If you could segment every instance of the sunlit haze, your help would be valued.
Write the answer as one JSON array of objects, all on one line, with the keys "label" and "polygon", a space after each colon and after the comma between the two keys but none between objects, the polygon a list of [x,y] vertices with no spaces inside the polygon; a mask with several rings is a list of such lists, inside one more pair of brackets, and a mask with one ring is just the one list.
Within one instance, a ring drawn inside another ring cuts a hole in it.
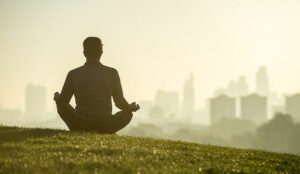
[{"label": "sunlit haze", "polygon": [[129,101],[153,100],[157,89],[178,91],[181,97],[184,81],[189,77],[190,73],[194,73],[196,109],[202,108],[206,99],[212,96],[215,90],[221,87],[226,87],[229,81],[242,75],[246,76],[250,91],[254,91],[255,75],[258,67],[262,65],[267,67],[271,90],[280,94],[292,94],[300,91],[300,82],[297,76],[300,72],[300,1],[294,0],[193,0],[184,1],[166,0],[145,1],[131,0],[100,1],[96,0],[84,1],[61,1],[57,0],[35,1],[1,0],[0,5],[0,105],[7,108],[21,108],[24,112],[25,104],[25,86],[30,83],[45,86],[47,90],[47,110],[54,110],[52,96],[55,91],[60,91],[68,71],[84,64],[85,59],[82,53],[82,41],[89,36],[96,36],[101,38],[104,44],[104,53],[101,59],[103,64],[117,68],[120,74],[125,95]]}]

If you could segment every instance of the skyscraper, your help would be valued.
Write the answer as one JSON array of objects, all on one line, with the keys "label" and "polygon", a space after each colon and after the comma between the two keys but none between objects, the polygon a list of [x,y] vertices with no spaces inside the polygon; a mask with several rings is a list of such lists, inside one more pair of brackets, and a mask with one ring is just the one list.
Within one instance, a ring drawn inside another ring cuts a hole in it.
[{"label": "skyscraper", "polygon": [[189,121],[193,119],[195,108],[194,90],[194,79],[193,74],[190,74],[190,78],[185,81],[184,83],[183,94],[182,113],[184,119]]},{"label": "skyscraper", "polygon": [[269,83],[267,73],[266,67],[265,66],[261,66],[256,73],[256,93],[262,96],[268,96],[270,92]]},{"label": "skyscraper", "polygon": [[210,99],[210,105],[209,103],[210,112],[210,116],[211,124],[216,122],[220,120],[224,117],[234,118],[236,115],[236,102],[235,98],[226,96],[227,95],[221,95]]},{"label": "skyscraper", "polygon": [[286,112],[292,116],[295,121],[300,122],[300,93],[290,96],[286,97]]},{"label": "skyscraper", "polygon": [[34,86],[33,84],[29,84],[26,88],[26,116],[28,120],[33,121],[38,120],[42,118],[46,112],[46,91],[45,87],[41,86]]},{"label": "skyscraper", "polygon": [[231,80],[226,88],[221,88],[215,91],[215,96],[224,95],[230,96],[233,97],[238,97],[243,96],[248,94],[249,89],[248,85],[246,81],[246,77],[244,76],[240,76],[237,81],[233,80]]},{"label": "skyscraper", "polygon": [[240,76],[237,81],[233,80],[230,81],[227,87],[228,88],[222,88],[215,91],[215,96],[224,95],[230,96],[231,97],[235,97],[236,99],[236,116],[239,117],[240,117],[240,97],[243,96],[248,95],[249,89],[245,76]]},{"label": "skyscraper", "polygon": [[267,97],[256,95],[258,94],[251,94],[251,95],[244,97],[241,98],[241,118],[247,120],[249,120],[255,123],[260,124],[266,121],[267,119]]}]

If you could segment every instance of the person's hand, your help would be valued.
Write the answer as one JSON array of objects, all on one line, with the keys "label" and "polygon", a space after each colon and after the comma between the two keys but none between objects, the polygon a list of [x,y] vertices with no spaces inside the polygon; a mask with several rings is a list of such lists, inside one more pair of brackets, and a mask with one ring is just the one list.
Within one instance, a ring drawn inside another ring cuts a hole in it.
[{"label": "person's hand", "polygon": [[60,95],[58,92],[55,92],[54,95],[54,99],[53,97],[54,101],[57,101]]},{"label": "person's hand", "polygon": [[135,112],[140,109],[140,107],[137,103],[136,105],[136,102],[134,102],[129,105],[131,111],[134,112]]}]

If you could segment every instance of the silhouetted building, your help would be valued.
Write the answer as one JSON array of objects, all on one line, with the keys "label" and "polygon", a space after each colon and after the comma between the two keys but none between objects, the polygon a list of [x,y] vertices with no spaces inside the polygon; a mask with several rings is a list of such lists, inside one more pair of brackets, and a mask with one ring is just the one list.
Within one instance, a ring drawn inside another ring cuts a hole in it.
[{"label": "silhouetted building", "polygon": [[160,107],[163,111],[164,115],[167,117],[172,117],[176,115],[178,113],[179,97],[177,92],[169,91],[158,90],[156,93],[155,100],[155,106]]},{"label": "silhouetted building", "polygon": [[225,95],[221,95],[217,97],[215,97],[210,99],[210,116],[211,124],[216,122],[220,120],[224,117],[228,117],[232,118],[236,117],[236,102],[235,98],[229,97]]},{"label": "silhouetted building", "polygon": [[248,85],[246,81],[246,77],[244,76],[240,76],[237,81],[231,80],[228,85],[227,88],[221,88],[217,90],[214,91],[215,96],[224,95],[230,96],[231,97],[235,97],[236,99],[236,116],[239,117],[240,117],[240,97],[243,96],[248,95],[249,89]]},{"label": "silhouetted building", "polygon": [[214,94],[216,95],[214,96],[225,95],[232,97],[238,97],[243,96],[248,94],[249,88],[247,83],[246,80],[245,76],[240,76],[238,80],[237,81],[231,80],[228,85],[227,88],[222,88],[215,90]]},{"label": "silhouetted building", "polygon": [[184,83],[183,96],[182,107],[182,111],[183,119],[188,120],[192,120],[193,116],[194,116],[195,108],[194,88],[194,79],[193,74],[191,74],[189,79],[187,79]]},{"label": "silhouetted building", "polygon": [[246,77],[244,76],[240,76],[236,84],[236,96],[240,96],[247,95],[249,91],[249,89],[248,85],[246,81]]},{"label": "silhouetted building", "polygon": [[286,97],[286,113],[291,115],[292,116],[294,120],[299,122],[300,120],[300,93],[290,96]]},{"label": "silhouetted building", "polygon": [[42,118],[46,112],[46,88],[42,86],[35,86],[31,84],[28,84],[26,88],[26,116],[27,118],[25,119],[35,119],[33,120],[29,120],[32,121]]},{"label": "silhouetted building", "polygon": [[266,121],[267,119],[267,98],[265,97],[260,96],[257,94],[252,94],[245,97],[241,97],[241,118],[247,120],[251,121],[258,124],[262,124],[261,123]]},{"label": "silhouetted building", "polygon": [[256,90],[257,94],[261,95],[262,96],[268,96],[270,92],[269,84],[268,79],[266,67],[262,66],[261,66],[256,73]]}]

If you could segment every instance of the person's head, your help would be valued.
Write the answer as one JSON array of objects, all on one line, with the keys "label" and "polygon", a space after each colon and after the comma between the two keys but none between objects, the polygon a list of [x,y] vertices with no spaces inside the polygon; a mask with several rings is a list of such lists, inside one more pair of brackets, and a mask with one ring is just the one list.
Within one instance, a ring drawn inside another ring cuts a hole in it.
[{"label": "person's head", "polygon": [[97,37],[88,37],[84,40],[83,45],[83,49],[84,56],[85,56],[87,60],[100,60],[100,58],[103,52],[103,45],[101,39]]}]

